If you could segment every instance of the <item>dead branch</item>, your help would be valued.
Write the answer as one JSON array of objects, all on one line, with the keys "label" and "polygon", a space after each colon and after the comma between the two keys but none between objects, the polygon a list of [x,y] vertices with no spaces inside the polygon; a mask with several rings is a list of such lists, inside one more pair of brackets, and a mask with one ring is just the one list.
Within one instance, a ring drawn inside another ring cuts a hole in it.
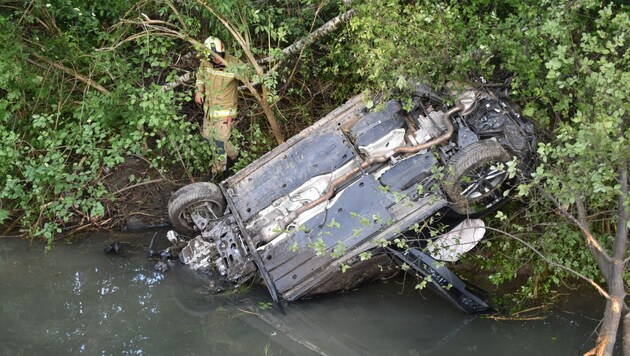
[{"label": "dead branch", "polygon": [[111,217],[99,223],[92,221],[82,222],[72,227],[67,228],[62,234],[60,234],[54,238],[54,242],[60,240],[68,236],[73,235],[91,228],[102,229],[107,229],[115,218]]},{"label": "dead branch", "polygon": [[241,308],[237,308],[237,310],[243,313],[257,316],[260,316],[261,314],[246,310]]},{"label": "dead branch", "polygon": [[138,183],[136,184],[125,187],[113,193],[113,195],[117,195],[122,193],[128,190],[139,187],[140,186],[162,182],[165,180],[162,178],[157,178],[159,179],[155,179]]},{"label": "dead branch", "polygon": [[184,84],[192,82],[195,78],[195,73],[193,72],[189,72],[179,77],[175,80],[166,84],[162,85],[162,89],[166,91],[167,90],[171,90]]},{"label": "dead branch", "polygon": [[505,316],[491,315],[493,316],[488,316],[487,319],[489,319],[497,321],[531,321],[542,320],[546,319],[546,316],[534,316],[530,317],[510,316]]},{"label": "dead branch", "polygon": [[[338,29],[343,24],[349,21],[354,16],[356,12],[353,8],[343,13],[330,20],[313,32],[282,50],[284,56],[288,57],[298,53],[307,46],[324,36]],[[266,64],[275,60],[273,57],[266,57],[256,61],[260,64]]]},{"label": "dead branch", "polygon": [[181,28],[171,23],[160,20],[153,20],[144,15],[144,18],[135,20],[121,20],[120,23],[140,26],[145,28],[143,31],[133,34],[109,47],[104,47],[96,50],[99,51],[109,51],[114,50],[125,43],[135,41],[142,38],[150,34],[161,36],[173,37],[181,39],[190,43],[196,48],[203,48],[203,44],[184,33]]},{"label": "dead branch", "polygon": [[[110,95],[110,92],[105,88],[94,81],[92,79],[85,76],[72,69],[66,67],[60,64],[43,57],[34,52],[30,52],[30,55],[39,61],[43,62],[49,66],[61,71],[72,76],[78,80],[84,83],[89,87],[92,87],[100,92],[105,95]],[[32,64],[41,68],[48,69],[48,68],[41,64],[27,57],[27,61]]]}]

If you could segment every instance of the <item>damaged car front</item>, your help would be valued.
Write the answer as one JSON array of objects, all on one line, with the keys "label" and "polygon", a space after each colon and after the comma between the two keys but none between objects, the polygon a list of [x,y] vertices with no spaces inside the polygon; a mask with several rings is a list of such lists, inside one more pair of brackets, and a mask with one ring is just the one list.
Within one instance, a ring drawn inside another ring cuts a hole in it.
[{"label": "damaged car front", "polygon": [[[452,98],[419,86],[409,111],[393,100],[381,103],[377,111],[367,110],[364,97],[357,96],[220,184],[202,182],[186,185],[172,195],[169,204],[169,216],[177,233],[169,232],[173,254],[190,269],[213,280],[211,289],[217,291],[236,286],[260,275],[275,301],[291,301],[320,294],[351,289],[362,283],[392,275],[402,270],[412,271],[466,313],[489,311],[487,303],[470,291],[466,284],[446,268],[444,262],[454,261],[471,248],[483,237],[483,222],[476,218],[494,209],[507,199],[507,191],[533,170],[535,142],[532,124],[516,112],[509,103],[489,89],[468,90]],[[445,213],[460,218],[450,231],[438,231],[436,215]],[[444,104],[454,99],[455,105]]]}]

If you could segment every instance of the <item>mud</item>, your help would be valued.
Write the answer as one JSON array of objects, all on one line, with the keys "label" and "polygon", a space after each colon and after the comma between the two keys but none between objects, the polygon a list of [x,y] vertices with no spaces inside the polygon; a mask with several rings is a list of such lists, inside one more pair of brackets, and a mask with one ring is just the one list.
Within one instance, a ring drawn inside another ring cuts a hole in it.
[{"label": "mud", "polygon": [[150,167],[150,163],[136,156],[128,156],[123,164],[118,166],[104,177],[104,182],[115,199],[108,202],[107,210],[112,218],[110,228],[119,229],[124,231],[145,229],[155,227],[166,227],[170,225],[167,208],[169,197],[179,188],[191,182],[189,178],[185,178],[187,173],[180,171],[172,171],[164,173]]}]

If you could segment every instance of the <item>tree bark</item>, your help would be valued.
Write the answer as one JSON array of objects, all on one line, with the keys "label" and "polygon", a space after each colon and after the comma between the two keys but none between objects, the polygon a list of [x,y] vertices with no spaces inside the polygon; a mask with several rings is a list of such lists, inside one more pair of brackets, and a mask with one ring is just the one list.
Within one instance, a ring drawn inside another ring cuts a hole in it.
[{"label": "tree bark", "polygon": [[630,311],[626,310],[623,317],[622,322],[622,350],[623,355],[630,355]]},{"label": "tree bark", "polygon": [[[623,160],[620,164],[619,169],[619,175],[620,193],[618,197],[617,208],[618,216],[617,225],[617,229],[614,242],[612,262],[609,269],[610,272],[607,281],[610,298],[607,302],[603,320],[600,328],[596,348],[596,355],[612,355],[616,341],[622,314],[627,309],[624,301],[626,294],[624,279],[625,263],[625,257],[628,245],[628,228],[629,212],[625,205],[628,195],[628,183],[627,160]],[[622,339],[626,339],[625,335]]]},{"label": "tree bark", "polygon": [[[327,34],[335,31],[343,24],[347,22],[354,16],[356,12],[353,8],[343,13],[330,20],[313,32],[289,46],[283,49],[283,55],[287,57],[299,53],[302,49],[316,41]],[[260,64],[266,64],[272,61],[273,57],[266,57],[256,61]]]},{"label": "tree bark", "polygon": [[196,72],[189,72],[179,77],[175,80],[166,84],[162,85],[162,89],[165,90],[171,90],[184,84],[192,82],[194,80]]},{"label": "tree bark", "polygon": [[612,264],[612,259],[606,252],[592,234],[586,218],[586,208],[581,194],[576,195],[576,209],[578,213],[577,221],[579,222],[579,226],[582,230],[586,238],[586,244],[598,266],[605,280],[607,281],[611,279],[611,272],[610,267]]}]

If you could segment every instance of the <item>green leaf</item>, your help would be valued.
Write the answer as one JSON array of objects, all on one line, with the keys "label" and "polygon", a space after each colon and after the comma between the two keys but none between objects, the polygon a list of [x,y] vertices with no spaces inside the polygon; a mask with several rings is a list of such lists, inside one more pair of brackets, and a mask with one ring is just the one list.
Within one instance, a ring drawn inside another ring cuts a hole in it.
[{"label": "green leaf", "polygon": [[327,224],[327,227],[332,228],[341,228],[341,225],[337,222],[336,222],[334,218],[333,218],[329,224]]},{"label": "green leaf", "polygon": [[352,267],[347,264],[343,264],[340,266],[342,273],[344,273],[350,268]]}]

